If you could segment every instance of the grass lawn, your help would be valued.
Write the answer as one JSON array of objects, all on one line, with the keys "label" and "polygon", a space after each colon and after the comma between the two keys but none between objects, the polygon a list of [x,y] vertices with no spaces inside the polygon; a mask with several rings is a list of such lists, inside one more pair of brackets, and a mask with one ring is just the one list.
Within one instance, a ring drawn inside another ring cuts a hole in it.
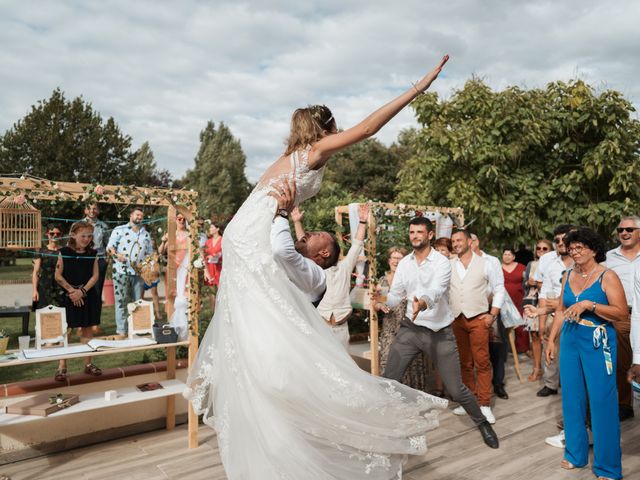
[{"label": "grass lawn", "polygon": [[16,265],[10,266],[4,266],[0,267],[0,280],[20,280],[26,283],[30,283],[33,269],[33,262],[31,258],[18,258],[16,261]]},{"label": "grass lawn", "polygon": [[[47,362],[9,367],[0,367],[0,384],[9,383],[25,380],[48,377],[53,377],[57,369],[58,361]],[[165,348],[100,356],[95,358],[96,365],[103,369],[164,360],[166,356]],[[21,318],[2,318],[0,322],[0,328],[10,335],[9,349],[16,349],[18,345],[17,337],[21,334]],[[103,306],[100,326],[106,335],[115,334],[115,327],[114,306]],[[70,374],[81,372],[84,367],[82,358],[68,361],[68,370]],[[32,348],[35,335],[35,314],[31,313],[30,332],[32,339]],[[211,315],[210,309],[204,308],[201,314],[201,318],[205,319],[204,329]],[[78,338],[73,331],[68,343],[78,343]],[[186,356],[183,350],[181,346],[178,350],[178,356]]]}]

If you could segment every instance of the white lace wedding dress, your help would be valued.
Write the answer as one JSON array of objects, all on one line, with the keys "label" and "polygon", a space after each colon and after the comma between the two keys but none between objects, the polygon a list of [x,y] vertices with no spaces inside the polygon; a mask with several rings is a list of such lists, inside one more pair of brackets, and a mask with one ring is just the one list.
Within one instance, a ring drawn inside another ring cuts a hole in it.
[{"label": "white lace wedding dress", "polygon": [[[217,431],[220,454],[229,480],[313,479],[370,480],[399,479],[406,454],[423,454],[426,450],[425,432],[437,427],[437,409],[446,407],[446,401],[409,388],[394,381],[369,375],[355,364],[304,294],[293,285],[274,261],[271,253],[270,230],[276,207],[276,200],[268,194],[273,184],[283,178],[274,178],[257,186],[229,224],[223,237],[224,260],[215,314],[205,335],[189,379],[190,388],[187,392],[196,411],[204,416],[204,421]],[[297,188],[297,203],[317,194],[322,180],[322,170],[314,171],[307,167],[306,151],[291,157]]]}]

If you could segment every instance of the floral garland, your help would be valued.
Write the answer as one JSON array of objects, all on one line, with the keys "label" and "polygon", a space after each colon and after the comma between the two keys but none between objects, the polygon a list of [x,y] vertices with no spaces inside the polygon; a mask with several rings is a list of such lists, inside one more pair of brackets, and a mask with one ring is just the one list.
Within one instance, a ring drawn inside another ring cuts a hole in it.
[{"label": "floral garland", "polygon": [[[139,187],[134,185],[109,187],[98,184],[84,184],[81,193],[67,191],[57,182],[27,175],[23,175],[9,182],[4,181],[0,182],[0,196],[5,198],[12,197],[15,204],[21,205],[29,201],[34,204],[38,203],[39,197],[43,197],[54,206],[59,202],[73,201],[87,203],[99,203],[124,204],[123,208],[118,210],[118,218],[122,218],[122,213],[132,205],[138,205],[163,206],[187,209],[195,217],[197,213],[197,193],[193,190],[179,190]],[[189,288],[189,328],[193,336],[197,334],[199,305],[198,296],[202,276],[192,270],[203,270],[205,261],[201,258],[201,253],[196,222],[191,222],[190,228],[191,246],[193,253],[188,273],[190,277]],[[30,186],[20,186],[19,182],[30,181]]]}]

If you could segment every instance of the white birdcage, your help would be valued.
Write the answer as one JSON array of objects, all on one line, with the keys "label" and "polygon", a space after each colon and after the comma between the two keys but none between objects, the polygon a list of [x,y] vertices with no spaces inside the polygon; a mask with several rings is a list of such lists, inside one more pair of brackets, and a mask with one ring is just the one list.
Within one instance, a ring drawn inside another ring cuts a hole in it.
[{"label": "white birdcage", "polygon": [[22,196],[7,197],[0,201],[0,248],[7,249],[24,249],[39,248],[42,243],[41,212],[32,205]]}]

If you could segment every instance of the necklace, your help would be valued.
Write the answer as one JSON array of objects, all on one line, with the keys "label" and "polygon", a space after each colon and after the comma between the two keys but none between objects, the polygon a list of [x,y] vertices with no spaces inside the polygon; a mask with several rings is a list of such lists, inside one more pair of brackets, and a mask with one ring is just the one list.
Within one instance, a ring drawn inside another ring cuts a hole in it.
[{"label": "necklace", "polygon": [[576,303],[580,302],[579,301],[579,296],[585,291],[586,287],[587,286],[592,275],[598,267],[597,264],[588,274],[580,272],[580,276],[584,279],[583,283],[582,288],[577,294],[575,294]]}]

